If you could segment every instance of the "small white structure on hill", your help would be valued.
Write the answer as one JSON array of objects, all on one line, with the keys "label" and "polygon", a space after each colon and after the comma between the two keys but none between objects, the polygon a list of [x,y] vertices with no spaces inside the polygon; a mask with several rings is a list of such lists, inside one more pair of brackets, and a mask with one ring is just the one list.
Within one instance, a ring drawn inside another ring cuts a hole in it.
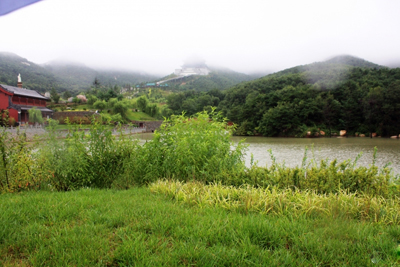
[{"label": "small white structure on hill", "polygon": [[211,72],[210,71],[207,67],[195,68],[197,67],[184,67],[181,69],[175,69],[175,70],[174,74],[180,76],[200,75],[207,75]]},{"label": "small white structure on hill", "polygon": [[185,61],[183,67],[182,65],[182,69],[175,69],[175,70],[174,74],[180,76],[200,75],[207,75],[211,72],[210,71],[206,64],[204,60],[199,58],[190,58]]}]

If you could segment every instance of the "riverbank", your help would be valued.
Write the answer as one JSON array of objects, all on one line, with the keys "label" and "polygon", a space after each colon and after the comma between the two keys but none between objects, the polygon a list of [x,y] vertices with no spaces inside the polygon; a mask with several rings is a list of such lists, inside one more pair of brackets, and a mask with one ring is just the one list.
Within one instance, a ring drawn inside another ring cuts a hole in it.
[{"label": "riverbank", "polygon": [[335,218],[320,218],[310,215],[292,219],[290,214],[277,216],[259,214],[252,212],[228,211],[220,207],[200,207],[196,205],[180,204],[161,195],[153,193],[146,187],[120,191],[110,190],[86,189],[70,192],[26,192],[18,194],[0,194],[0,208],[2,212],[0,219],[0,238],[0,263],[4,266],[120,266],[132,265],[155,266],[285,266],[370,266],[376,264],[383,266],[395,266],[400,263],[396,254],[397,244],[399,239],[398,226],[384,225],[351,219]]},{"label": "riverbank", "polygon": [[[49,134],[49,128],[40,126],[40,127],[33,126],[31,127],[22,127],[4,128],[0,128],[0,131],[4,131],[8,133],[10,138],[14,138],[21,134],[26,136],[26,140],[29,141],[42,140],[46,140]],[[70,133],[76,130],[86,132],[90,132],[91,125],[87,125],[87,127],[84,125],[58,125],[55,129],[56,134],[60,138],[64,138]],[[113,135],[117,136],[124,135],[128,135],[140,133],[143,133],[147,131],[147,129],[142,127],[134,127],[129,125],[125,125],[120,128],[114,126],[108,125],[107,127],[111,130]]]}]

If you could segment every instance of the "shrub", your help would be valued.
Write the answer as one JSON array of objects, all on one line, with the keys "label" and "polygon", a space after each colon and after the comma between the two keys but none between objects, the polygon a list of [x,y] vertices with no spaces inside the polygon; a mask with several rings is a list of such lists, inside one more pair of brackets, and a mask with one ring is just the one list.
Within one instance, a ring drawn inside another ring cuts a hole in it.
[{"label": "shrub", "polygon": [[109,188],[114,180],[124,171],[123,164],[125,158],[129,158],[138,146],[137,143],[122,137],[117,141],[113,135],[111,129],[96,122],[94,122],[87,134],[79,129],[71,130],[67,137],[61,141],[56,139],[56,131],[50,131],[50,139],[46,145],[39,151],[44,173],[49,175],[51,185],[57,190],[73,190],[86,187]]},{"label": "shrub", "polygon": [[30,109],[29,110],[29,122],[36,123],[43,123],[44,121],[43,117],[42,116],[41,110],[40,110],[35,107],[34,107]]},{"label": "shrub", "polygon": [[17,133],[17,135],[13,137],[7,132],[4,129],[0,136],[0,192],[15,192],[28,189],[37,189],[43,180],[39,179],[42,171],[35,162],[35,154],[32,153],[31,146],[26,145],[26,135]]},{"label": "shrub", "polygon": [[[158,131],[155,132],[153,140],[138,148],[138,152],[124,162],[125,167],[125,171],[123,179],[131,184],[146,184],[163,177],[184,180],[199,180],[207,182],[212,182],[222,172],[234,172],[244,168],[243,157],[244,146],[241,142],[235,149],[231,150],[232,142],[230,139],[232,128],[228,126],[226,120],[221,118],[219,114],[213,112],[209,113],[203,111],[190,118],[183,115],[173,116],[169,120],[165,120]],[[129,187],[126,184],[121,187]]]}]

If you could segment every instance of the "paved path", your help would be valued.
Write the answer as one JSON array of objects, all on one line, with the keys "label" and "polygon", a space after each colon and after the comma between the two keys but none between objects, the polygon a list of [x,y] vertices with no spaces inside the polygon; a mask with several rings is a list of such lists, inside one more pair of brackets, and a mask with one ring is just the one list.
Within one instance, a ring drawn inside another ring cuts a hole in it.
[{"label": "paved path", "polygon": [[[9,133],[13,136],[15,136],[19,133],[25,133],[27,137],[28,140],[31,140],[35,138],[35,137],[39,137],[43,136],[47,134],[47,130],[45,128],[39,127],[30,126],[28,127],[11,127],[3,128],[5,127],[0,127],[0,135],[4,130]],[[122,134],[125,135],[133,134],[137,133],[146,132],[146,128],[133,127],[125,126],[126,127],[122,127]],[[60,137],[64,137],[68,134],[68,130],[59,130],[58,132],[60,133]],[[116,128],[115,128],[111,131],[113,131],[113,135],[120,135],[120,130]],[[83,129],[84,131],[88,131],[88,129]]]}]

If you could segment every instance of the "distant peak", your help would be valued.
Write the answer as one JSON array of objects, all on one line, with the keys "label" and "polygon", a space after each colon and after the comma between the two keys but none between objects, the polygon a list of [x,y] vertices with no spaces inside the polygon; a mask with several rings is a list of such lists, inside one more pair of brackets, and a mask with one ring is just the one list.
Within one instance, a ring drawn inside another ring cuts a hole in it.
[{"label": "distant peak", "polygon": [[8,52],[0,52],[0,55],[3,56],[15,58],[24,59],[18,55],[14,53]]},{"label": "distant peak", "polygon": [[86,65],[80,62],[73,61],[66,59],[57,59],[44,63],[44,65],[51,66],[73,66],[86,67]]},{"label": "distant peak", "polygon": [[357,67],[377,68],[381,68],[384,67],[361,58],[355,56],[349,55],[340,55],[331,58],[325,61],[327,63],[331,63],[342,64]]}]

